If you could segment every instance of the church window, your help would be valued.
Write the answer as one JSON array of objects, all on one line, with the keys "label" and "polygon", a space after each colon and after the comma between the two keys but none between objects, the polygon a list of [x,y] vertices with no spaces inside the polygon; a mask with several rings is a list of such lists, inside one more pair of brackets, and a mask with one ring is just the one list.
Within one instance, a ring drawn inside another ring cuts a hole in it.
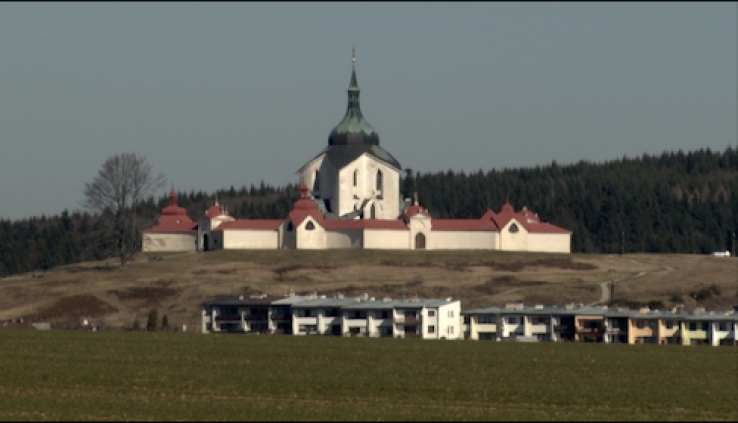
[{"label": "church window", "polygon": [[376,177],[376,190],[381,191],[383,182],[382,179],[383,176],[381,171],[378,171]]},{"label": "church window", "polygon": [[313,190],[315,191],[319,191],[319,171],[316,170],[315,174],[315,178],[313,186]]},{"label": "church window", "polygon": [[517,233],[519,230],[518,226],[514,223],[510,226],[509,231],[511,233]]},{"label": "church window", "polygon": [[287,226],[287,231],[291,232],[292,230],[293,232],[294,227],[292,223],[293,222],[289,222]]},{"label": "church window", "polygon": [[370,218],[372,219],[376,219],[376,208],[374,204],[372,204],[370,211]]},{"label": "church window", "polygon": [[356,187],[358,182],[358,170],[355,170],[353,174],[353,186]]},{"label": "church window", "polygon": [[305,229],[308,230],[314,230],[315,228],[315,226],[312,221],[310,221],[306,224]]}]

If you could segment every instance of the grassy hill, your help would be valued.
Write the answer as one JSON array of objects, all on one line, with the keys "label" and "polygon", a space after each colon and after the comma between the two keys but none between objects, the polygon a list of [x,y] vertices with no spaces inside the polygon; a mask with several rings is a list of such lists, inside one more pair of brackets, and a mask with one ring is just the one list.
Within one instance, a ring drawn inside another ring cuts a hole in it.
[{"label": "grassy hill", "polygon": [[[58,267],[45,273],[28,273],[0,279],[0,321],[22,317],[52,322],[58,327],[70,327],[88,317],[108,328],[130,327],[137,317],[144,325],[150,308],[157,308],[160,319],[166,313],[172,326],[200,327],[200,303],[216,296],[264,292],[281,296],[291,289],[297,293],[316,292],[329,295],[339,292],[349,296],[366,292],[373,297],[452,297],[461,299],[463,309],[521,300],[529,304],[597,303],[603,299],[602,283],[616,279],[615,299],[633,304],[660,300],[664,308],[680,302],[689,308],[698,305],[717,310],[726,309],[738,302],[738,259],[695,255],[637,254],[616,255],[576,254],[566,255],[479,251],[382,251],[360,250],[306,251],[230,251],[184,254],[142,254],[124,268],[106,262],[94,262]],[[689,295],[701,293],[697,301]]]}]

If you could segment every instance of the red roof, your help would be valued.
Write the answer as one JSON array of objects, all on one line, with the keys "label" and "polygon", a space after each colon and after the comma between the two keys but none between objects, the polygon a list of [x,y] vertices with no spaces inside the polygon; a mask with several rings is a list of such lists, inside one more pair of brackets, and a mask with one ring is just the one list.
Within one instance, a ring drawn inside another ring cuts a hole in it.
[{"label": "red roof", "polygon": [[325,220],[324,225],[325,229],[329,230],[348,229],[378,229],[401,230],[408,230],[408,227],[404,220],[400,219],[385,220],[371,219],[333,219],[329,220]]},{"label": "red roof", "polygon": [[162,209],[162,213],[157,220],[158,224],[151,228],[143,230],[144,233],[159,233],[163,232],[170,233],[187,233],[197,231],[198,225],[188,217],[184,208],[178,206],[176,200],[176,194],[173,187],[169,196],[170,200],[168,206]]},{"label": "red roof", "polygon": [[431,217],[430,213],[421,206],[420,206],[416,204],[409,207],[405,210],[404,215],[408,217],[411,217],[418,214],[422,214],[426,216]]},{"label": "red roof", "polygon": [[289,214],[290,219],[295,226],[299,226],[306,217],[311,216],[323,226],[325,226],[323,222],[325,220],[323,215],[319,210],[316,204],[309,197],[309,189],[303,181],[301,184],[299,189],[300,195],[298,199],[294,204],[293,209]]},{"label": "red roof", "polygon": [[279,226],[283,223],[283,220],[275,219],[240,219],[230,222],[225,222],[217,227],[216,231],[220,231],[226,229],[241,229],[264,230],[277,230]]},{"label": "red roof", "polygon": [[510,203],[506,201],[499,214],[489,210],[481,218],[485,220],[491,220],[500,230],[506,226],[510,221],[514,219],[519,223],[530,233],[571,233],[571,231],[567,230],[546,222],[541,222],[539,217],[530,210],[525,209],[515,212],[513,207]]}]

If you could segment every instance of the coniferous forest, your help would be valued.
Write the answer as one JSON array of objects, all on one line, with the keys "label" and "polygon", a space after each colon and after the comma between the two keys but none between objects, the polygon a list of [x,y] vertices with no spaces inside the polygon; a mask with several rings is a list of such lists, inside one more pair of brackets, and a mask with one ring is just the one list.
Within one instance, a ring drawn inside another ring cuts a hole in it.
[{"label": "coniferous forest", "polygon": [[[526,207],[539,214],[541,219],[573,231],[571,252],[590,253],[618,253],[622,247],[625,252],[678,253],[705,254],[720,250],[732,250],[733,235],[738,229],[738,152],[730,147],[721,153],[703,149],[693,152],[669,152],[656,156],[643,155],[637,158],[626,158],[600,163],[581,162],[562,166],[554,162],[546,166],[472,172],[452,172],[421,173],[405,168],[401,181],[402,193],[408,199],[416,191],[420,202],[436,218],[479,218],[489,206],[497,213],[507,197],[516,210]],[[84,212],[69,213],[66,209],[59,215],[34,217],[18,220],[0,220],[0,277],[28,271],[43,271],[60,265],[111,258],[112,245],[99,236],[102,226],[101,217]],[[212,194],[178,191],[178,202],[193,220],[200,219],[216,197],[232,216],[239,218],[285,218],[298,196],[297,185],[274,187],[262,183],[258,186],[224,189]],[[169,202],[167,192],[157,199],[151,198],[145,206],[153,217]]]}]

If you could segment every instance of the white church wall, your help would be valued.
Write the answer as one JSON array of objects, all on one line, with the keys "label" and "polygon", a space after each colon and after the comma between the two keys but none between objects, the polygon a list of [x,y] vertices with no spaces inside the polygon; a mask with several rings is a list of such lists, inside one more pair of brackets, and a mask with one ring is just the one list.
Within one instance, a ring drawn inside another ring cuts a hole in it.
[{"label": "white church wall", "polygon": [[544,234],[532,233],[528,233],[528,251],[543,252],[570,253],[571,234],[552,234],[548,233]]},{"label": "white church wall", "polygon": [[142,250],[144,252],[186,251],[196,251],[197,233],[193,232],[194,233],[179,234],[175,233],[143,233]]},{"label": "white church wall", "polygon": [[228,229],[222,231],[223,235],[223,249],[279,249],[279,232],[276,230],[258,230],[236,229]]},{"label": "white church wall", "polygon": [[[354,206],[360,206],[364,200],[377,195],[383,198],[372,200],[377,204],[376,209],[376,219],[395,219],[399,217],[399,171],[366,154],[364,154],[340,170],[339,174],[338,195],[338,214],[343,215],[354,211]],[[378,170],[382,172],[382,190],[376,190],[376,178]],[[368,202],[365,208],[365,218],[369,218],[369,213],[372,203]],[[357,186],[353,187],[354,174],[358,170]]]},{"label": "white church wall", "polygon": [[[500,232],[500,244],[499,249],[505,251],[528,251],[529,244],[528,239],[529,234],[525,227],[514,219],[512,219],[508,224],[503,227]],[[517,232],[511,232],[510,229],[514,224],[517,228]]]},{"label": "white church wall", "polygon": [[361,229],[344,229],[342,230],[332,230],[326,232],[327,248],[363,248],[363,235]]},{"label": "white church wall", "polygon": [[448,249],[495,249],[497,244],[497,233],[490,231],[440,231],[432,230],[433,245],[433,249],[439,250]]},{"label": "white church wall", "polygon": [[[326,231],[319,223],[310,217],[307,217],[296,229],[296,249],[324,249],[327,243],[326,240]],[[307,224],[311,222],[315,229],[310,230],[306,229]]]},{"label": "white church wall", "polygon": [[364,230],[364,249],[392,249],[405,250],[410,249],[410,245],[408,236],[409,232],[408,230],[368,229]]}]

